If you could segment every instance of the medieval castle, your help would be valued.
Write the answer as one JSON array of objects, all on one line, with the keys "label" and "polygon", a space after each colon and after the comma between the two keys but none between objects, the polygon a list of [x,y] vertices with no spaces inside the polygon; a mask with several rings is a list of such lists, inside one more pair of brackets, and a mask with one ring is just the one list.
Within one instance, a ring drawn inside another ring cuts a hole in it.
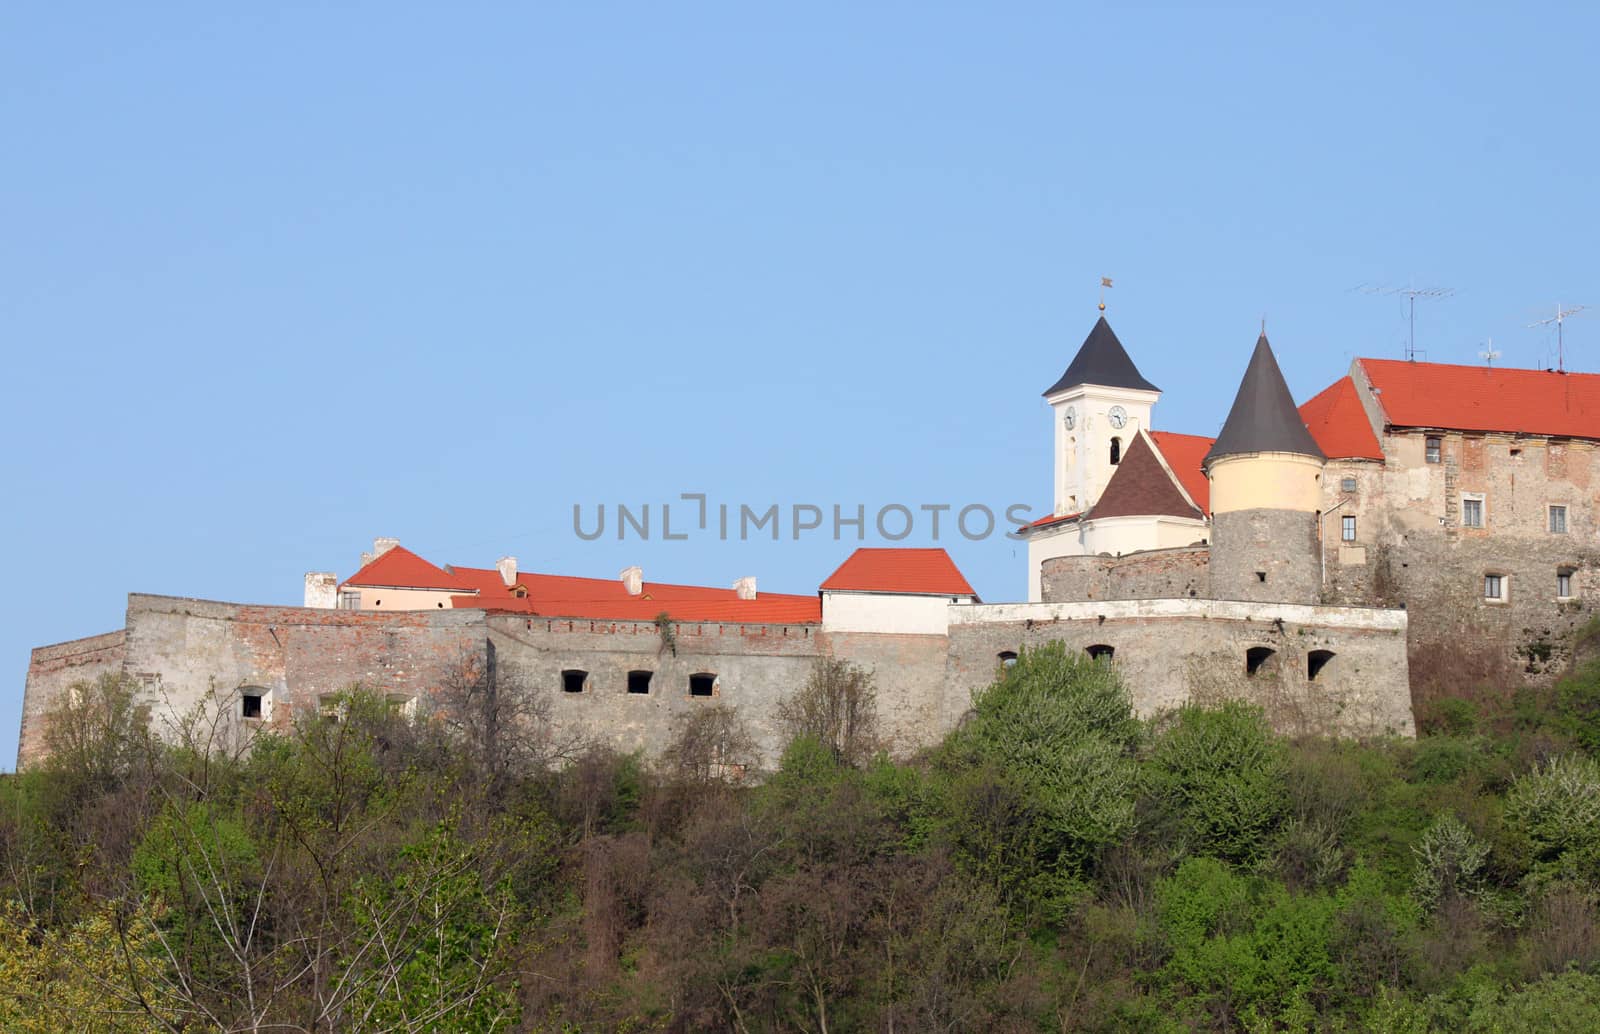
[{"label": "medieval castle", "polygon": [[715,701],[737,709],[769,764],[783,744],[774,713],[822,655],[845,659],[875,673],[882,730],[901,751],[934,742],[963,718],[972,695],[1021,649],[1057,640],[1119,669],[1140,713],[1226,696],[1258,701],[1284,730],[1349,735],[1413,732],[1411,668],[1421,658],[1479,652],[1537,679],[1560,662],[1568,634],[1600,590],[1596,494],[1600,489],[1600,375],[1359,359],[1328,388],[1296,408],[1264,334],[1254,345],[1227,420],[1216,439],[1153,430],[1152,413],[1161,391],[1145,379],[1102,315],[1058,381],[1044,393],[1054,418],[1054,511],[1028,527],[1028,602],[982,603],[943,549],[858,549],[810,595],[767,594],[746,578],[727,589],[652,583],[634,566],[613,580],[524,573],[509,556],[492,568],[441,567],[384,538],[351,576],[307,574],[304,607],[264,606],[131,594],[122,630],[33,650],[26,683],[18,767],[43,756],[45,714],[73,682],[111,671],[130,675],[158,713],[216,700],[241,727],[286,722],[355,683],[380,689],[405,708],[424,708],[452,665],[490,656],[542,697],[556,726],[628,750],[661,751],[683,719]]}]

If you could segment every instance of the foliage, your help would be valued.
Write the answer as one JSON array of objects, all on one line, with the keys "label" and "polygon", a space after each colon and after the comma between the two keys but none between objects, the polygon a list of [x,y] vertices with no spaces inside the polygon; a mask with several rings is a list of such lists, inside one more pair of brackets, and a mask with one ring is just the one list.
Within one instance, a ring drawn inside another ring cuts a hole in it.
[{"label": "foliage", "polygon": [[1413,850],[1417,858],[1412,893],[1419,906],[1430,912],[1442,902],[1479,896],[1483,889],[1488,847],[1454,816],[1445,815],[1430,827]]},{"label": "foliage", "polygon": [[1505,816],[1508,825],[1527,850],[1533,872],[1541,877],[1556,876],[1594,883],[1600,878],[1600,763],[1588,756],[1572,754],[1558,756],[1515,781],[1506,797]]},{"label": "foliage", "polygon": [[872,674],[844,660],[821,656],[815,661],[805,684],[796,692],[779,703],[776,716],[791,740],[809,737],[826,746],[849,765],[861,765],[879,749],[876,687]]},{"label": "foliage", "polygon": [[1155,741],[1146,774],[1151,794],[1180,816],[1179,825],[1199,852],[1250,866],[1265,860],[1274,847],[1287,804],[1282,791],[1287,769],[1285,745],[1270,731],[1260,708],[1232,700],[1212,709],[1187,706],[1179,710],[1170,727]]}]

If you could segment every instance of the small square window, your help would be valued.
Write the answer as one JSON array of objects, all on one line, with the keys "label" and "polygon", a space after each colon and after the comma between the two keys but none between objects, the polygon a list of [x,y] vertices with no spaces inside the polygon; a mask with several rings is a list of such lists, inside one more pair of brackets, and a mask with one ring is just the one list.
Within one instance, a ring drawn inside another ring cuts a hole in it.
[{"label": "small square window", "polygon": [[586,671],[575,669],[561,671],[562,691],[566,693],[582,693],[585,688],[588,675]]},{"label": "small square window", "polygon": [[1345,493],[1355,493],[1357,490],[1357,479],[1353,477],[1345,477],[1341,479],[1341,491]]},{"label": "small square window", "polygon": [[1551,505],[1548,510],[1549,516],[1549,531],[1554,534],[1565,534],[1567,530],[1567,507],[1563,505]]},{"label": "small square window", "polygon": [[1496,574],[1487,574],[1484,579],[1484,599],[1491,601],[1505,601],[1506,577]]},{"label": "small square window", "polygon": [[1341,539],[1345,542],[1352,542],[1356,541],[1356,517],[1353,515],[1344,515],[1341,519]]},{"label": "small square window", "polygon": [[1425,461],[1430,464],[1441,464],[1442,439],[1438,436],[1426,436],[1425,441]]},{"label": "small square window", "polygon": [[691,697],[711,697],[716,694],[717,676],[711,673],[698,673],[689,675],[689,691]]},{"label": "small square window", "polygon": [[1557,576],[1557,590],[1556,594],[1558,599],[1569,599],[1574,596],[1572,583],[1573,573],[1570,569],[1558,569]]},{"label": "small square window", "polygon": [[338,603],[338,609],[356,611],[361,609],[361,595],[359,591],[353,590],[343,590],[339,592]]},{"label": "small square window", "polygon": [[627,693],[640,695],[649,693],[652,672],[648,671],[637,670],[628,672],[627,681]]},{"label": "small square window", "polygon": [[1461,504],[1461,523],[1463,527],[1484,528],[1484,499],[1481,495],[1475,497],[1463,497]]},{"label": "small square window", "polygon": [[263,699],[261,695],[246,693],[241,698],[241,716],[246,719],[261,719],[263,715]]}]

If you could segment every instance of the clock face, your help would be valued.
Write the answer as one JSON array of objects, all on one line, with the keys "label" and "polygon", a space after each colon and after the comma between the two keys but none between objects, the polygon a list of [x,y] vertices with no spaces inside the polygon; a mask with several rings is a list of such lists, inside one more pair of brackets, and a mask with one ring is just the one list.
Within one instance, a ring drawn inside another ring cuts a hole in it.
[{"label": "clock face", "polygon": [[1108,417],[1112,427],[1116,429],[1122,429],[1126,422],[1126,411],[1120,406],[1113,406],[1108,413]]},{"label": "clock face", "polygon": [[1064,412],[1063,420],[1065,428],[1069,431],[1075,429],[1076,419],[1075,408],[1069,407]]}]

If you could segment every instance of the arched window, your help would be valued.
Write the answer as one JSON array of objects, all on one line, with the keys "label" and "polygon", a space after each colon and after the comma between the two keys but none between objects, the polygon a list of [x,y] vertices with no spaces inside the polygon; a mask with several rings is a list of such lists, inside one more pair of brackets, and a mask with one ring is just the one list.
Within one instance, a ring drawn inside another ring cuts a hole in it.
[{"label": "arched window", "polygon": [[585,670],[569,669],[561,672],[561,682],[563,693],[581,693],[585,690],[588,674]]},{"label": "arched window", "polygon": [[1270,674],[1275,668],[1274,662],[1275,652],[1272,648],[1258,646],[1249,648],[1246,657],[1246,676],[1254,676],[1262,674]]},{"label": "arched window", "polygon": [[1109,461],[1111,465],[1116,465],[1120,462],[1121,454],[1121,441],[1119,437],[1113,437],[1110,441]]},{"label": "arched window", "polygon": [[1105,644],[1095,644],[1087,647],[1086,652],[1091,659],[1103,665],[1109,665],[1113,662],[1115,651],[1113,646]]},{"label": "arched window", "polygon": [[1307,673],[1308,681],[1316,681],[1328,664],[1336,655],[1330,650],[1312,650],[1307,657]]},{"label": "arched window", "polygon": [[1001,666],[1005,668],[1013,667],[1017,663],[1018,655],[1015,651],[1006,650],[1000,652],[997,656],[998,661]]}]

